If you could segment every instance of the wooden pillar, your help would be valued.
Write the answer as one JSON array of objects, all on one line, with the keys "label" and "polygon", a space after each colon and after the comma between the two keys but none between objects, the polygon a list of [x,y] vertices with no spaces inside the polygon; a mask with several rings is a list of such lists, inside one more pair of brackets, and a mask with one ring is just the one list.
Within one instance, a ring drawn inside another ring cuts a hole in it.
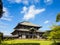
[{"label": "wooden pillar", "polygon": [[30,35],[28,35],[28,38],[30,38]]},{"label": "wooden pillar", "polygon": [[34,36],[32,33],[32,38],[33,40]]}]

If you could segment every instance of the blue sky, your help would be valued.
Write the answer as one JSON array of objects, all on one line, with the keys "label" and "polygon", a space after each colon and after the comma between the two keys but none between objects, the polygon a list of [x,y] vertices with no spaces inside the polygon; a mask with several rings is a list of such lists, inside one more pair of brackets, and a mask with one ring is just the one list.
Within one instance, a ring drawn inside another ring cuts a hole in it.
[{"label": "blue sky", "polygon": [[52,26],[52,24],[60,24],[59,22],[57,23],[55,22],[56,18],[56,16],[59,12],[60,14],[60,0],[2,0],[3,2],[3,11],[6,13],[4,13],[2,18],[0,20],[0,32],[3,32],[5,36],[6,35],[11,35],[9,34],[15,30],[13,28],[20,22],[24,21],[28,21],[35,24],[40,25],[43,27],[39,30],[42,31],[50,30],[50,26]]}]

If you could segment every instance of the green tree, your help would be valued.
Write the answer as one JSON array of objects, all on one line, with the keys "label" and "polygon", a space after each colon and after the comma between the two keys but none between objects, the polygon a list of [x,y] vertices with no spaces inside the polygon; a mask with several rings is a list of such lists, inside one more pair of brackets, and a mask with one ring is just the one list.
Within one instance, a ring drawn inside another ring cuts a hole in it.
[{"label": "green tree", "polygon": [[2,17],[3,11],[3,7],[2,0],[0,0],[0,19]]},{"label": "green tree", "polygon": [[50,31],[45,31],[45,33],[43,35],[44,38],[47,39],[48,39],[48,37],[50,33]]},{"label": "green tree", "polygon": [[[54,45],[56,45],[56,41],[58,39],[60,39],[60,25],[54,25],[51,27],[51,31],[49,35],[50,39],[52,39],[54,43]],[[56,39],[56,40],[55,40],[55,39]]]},{"label": "green tree", "polygon": [[60,20],[60,13],[58,13],[56,17],[56,22],[59,22]]},{"label": "green tree", "polygon": [[3,33],[0,32],[0,44],[2,42],[3,38]]},{"label": "green tree", "polygon": [[53,40],[54,44],[56,44],[56,40],[59,39],[60,39],[60,25],[53,25],[52,27],[51,25],[51,30],[50,31],[46,31],[44,34],[44,36],[48,38],[49,39]]},{"label": "green tree", "polygon": [[53,38],[54,37],[56,39],[60,38],[60,26],[58,25],[53,25],[51,28],[50,37]]}]

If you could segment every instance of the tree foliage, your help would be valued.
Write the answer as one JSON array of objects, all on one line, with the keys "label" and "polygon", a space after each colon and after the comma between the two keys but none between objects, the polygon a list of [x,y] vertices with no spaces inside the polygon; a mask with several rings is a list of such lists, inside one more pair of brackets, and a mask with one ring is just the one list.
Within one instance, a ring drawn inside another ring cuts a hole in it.
[{"label": "tree foliage", "polygon": [[3,7],[2,0],[0,0],[0,19],[2,17],[3,11]]},{"label": "tree foliage", "polygon": [[3,33],[0,32],[0,44],[3,39]]},{"label": "tree foliage", "polygon": [[47,39],[50,33],[50,31],[46,31],[43,35],[44,38]]},{"label": "tree foliage", "polygon": [[58,25],[53,25],[51,29],[51,31],[49,37],[57,39],[60,39],[60,26]]},{"label": "tree foliage", "polygon": [[46,38],[51,39],[55,38],[53,39],[60,39],[60,26],[58,25],[54,25],[52,26],[50,31],[47,31],[42,35]]},{"label": "tree foliage", "polygon": [[56,22],[59,22],[60,20],[60,13],[58,13],[56,17]]}]

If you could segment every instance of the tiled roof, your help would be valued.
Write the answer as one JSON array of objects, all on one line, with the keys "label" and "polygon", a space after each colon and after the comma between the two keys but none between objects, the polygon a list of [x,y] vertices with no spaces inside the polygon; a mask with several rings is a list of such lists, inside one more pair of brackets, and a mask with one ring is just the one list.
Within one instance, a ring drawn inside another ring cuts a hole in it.
[{"label": "tiled roof", "polygon": [[23,31],[30,31],[27,29],[16,29],[14,30]]},{"label": "tiled roof", "polygon": [[27,21],[24,21],[19,24],[23,25],[32,26],[41,27],[39,25],[33,24]]},{"label": "tiled roof", "polygon": [[[16,29],[14,30],[21,31],[31,31],[28,29]],[[37,32],[42,32],[39,30],[34,30]]]}]

